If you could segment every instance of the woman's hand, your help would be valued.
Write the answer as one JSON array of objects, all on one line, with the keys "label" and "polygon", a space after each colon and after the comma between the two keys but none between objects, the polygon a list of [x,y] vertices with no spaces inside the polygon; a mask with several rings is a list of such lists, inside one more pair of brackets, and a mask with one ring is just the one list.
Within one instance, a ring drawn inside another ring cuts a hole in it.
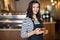
[{"label": "woman's hand", "polygon": [[37,28],[34,30],[34,34],[38,35],[44,33],[44,31],[41,31],[41,28]]},{"label": "woman's hand", "polygon": [[48,30],[46,30],[45,29],[44,34],[48,34]]},{"label": "woman's hand", "polygon": [[42,28],[36,28],[34,31],[30,32],[28,32],[28,37],[29,37],[35,34],[38,35],[44,33],[42,34],[47,34],[48,32],[48,30],[43,31],[43,30],[40,29]]},{"label": "woman's hand", "polygon": [[45,28],[41,28],[42,31],[44,31],[43,35],[44,34],[48,34],[48,30]]},{"label": "woman's hand", "polygon": [[41,28],[37,28],[31,32],[26,33],[28,34],[28,38],[29,37],[35,34],[38,35],[44,33],[44,31],[41,31]]}]

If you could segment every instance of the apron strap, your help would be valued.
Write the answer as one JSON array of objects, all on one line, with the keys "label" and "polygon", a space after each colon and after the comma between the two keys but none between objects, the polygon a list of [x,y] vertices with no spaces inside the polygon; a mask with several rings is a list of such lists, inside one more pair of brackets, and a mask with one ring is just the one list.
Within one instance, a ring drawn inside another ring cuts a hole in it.
[{"label": "apron strap", "polygon": [[34,27],[35,25],[34,20],[31,19],[33,23]]}]

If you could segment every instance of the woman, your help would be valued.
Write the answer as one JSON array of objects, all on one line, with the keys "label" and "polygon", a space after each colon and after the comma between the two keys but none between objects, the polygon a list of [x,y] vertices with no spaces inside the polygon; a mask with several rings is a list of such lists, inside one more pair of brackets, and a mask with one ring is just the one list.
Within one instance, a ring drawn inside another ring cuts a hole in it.
[{"label": "woman", "polygon": [[41,31],[41,29],[43,26],[42,27],[42,22],[40,18],[40,5],[38,1],[31,1],[29,4],[27,11],[27,17],[23,20],[21,33],[21,37],[24,38],[28,38],[28,40],[43,40],[43,35],[44,33],[47,34],[47,31]]}]

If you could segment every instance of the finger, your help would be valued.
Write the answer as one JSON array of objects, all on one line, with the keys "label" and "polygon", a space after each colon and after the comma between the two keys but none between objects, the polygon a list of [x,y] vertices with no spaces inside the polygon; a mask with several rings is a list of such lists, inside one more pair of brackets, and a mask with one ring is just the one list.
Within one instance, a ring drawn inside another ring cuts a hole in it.
[{"label": "finger", "polygon": [[46,29],[45,34],[48,34],[48,30],[47,31]]},{"label": "finger", "polygon": [[41,29],[38,30],[41,31]]},{"label": "finger", "polygon": [[40,30],[40,28],[37,28],[37,30]]},{"label": "finger", "polygon": [[48,32],[48,30],[45,31]]},{"label": "finger", "polygon": [[40,35],[42,33],[44,33],[44,31],[40,31]]}]

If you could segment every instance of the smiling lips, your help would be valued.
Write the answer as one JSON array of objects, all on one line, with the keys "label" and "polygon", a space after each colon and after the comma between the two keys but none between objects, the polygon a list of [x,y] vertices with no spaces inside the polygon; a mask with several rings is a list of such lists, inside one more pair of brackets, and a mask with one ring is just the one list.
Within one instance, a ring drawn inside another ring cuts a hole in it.
[{"label": "smiling lips", "polygon": [[38,12],[38,10],[34,10],[34,12]]}]

